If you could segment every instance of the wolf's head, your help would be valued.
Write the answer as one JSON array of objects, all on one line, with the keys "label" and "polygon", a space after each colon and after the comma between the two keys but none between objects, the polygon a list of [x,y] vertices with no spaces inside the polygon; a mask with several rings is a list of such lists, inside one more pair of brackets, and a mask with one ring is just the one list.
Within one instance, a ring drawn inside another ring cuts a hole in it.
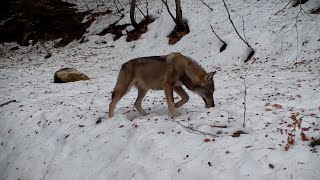
[{"label": "wolf's head", "polygon": [[213,75],[217,72],[211,72],[206,74],[201,82],[197,85],[195,87],[193,91],[197,94],[203,99],[205,103],[207,108],[213,107],[215,106],[213,97],[213,93],[215,89],[213,78]]},{"label": "wolf's head", "polygon": [[185,86],[192,91],[199,95],[203,99],[205,103],[207,108],[215,106],[213,97],[213,93],[215,89],[213,78],[213,75],[217,72],[214,72],[206,73],[204,69],[199,65],[193,61],[190,62],[192,63],[190,63],[186,66],[185,71],[186,74],[182,77],[182,81]]}]

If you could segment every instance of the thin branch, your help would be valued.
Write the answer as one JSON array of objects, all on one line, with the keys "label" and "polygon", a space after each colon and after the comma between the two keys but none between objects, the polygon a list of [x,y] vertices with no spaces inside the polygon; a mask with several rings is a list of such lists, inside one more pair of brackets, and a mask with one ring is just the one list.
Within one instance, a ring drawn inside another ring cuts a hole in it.
[{"label": "thin branch", "polygon": [[109,48],[109,47],[113,48],[116,46],[110,45],[111,46],[105,45],[107,46],[103,46],[95,47],[87,46],[87,47],[92,49],[96,49]]},{"label": "thin branch", "polygon": [[148,0],[146,0],[146,10],[147,16],[149,16],[148,5]]},{"label": "thin branch", "polygon": [[243,118],[244,116],[243,123],[243,128],[245,128],[246,124],[246,119],[247,105],[246,107],[247,101],[246,102],[247,98],[247,87],[246,80],[248,73],[249,73],[254,62],[252,62],[243,79],[244,79],[244,100],[243,104],[244,108],[244,114]]},{"label": "thin branch", "polygon": [[283,8],[273,15],[276,15],[284,10],[292,1],[293,0],[290,0]]},{"label": "thin branch", "polygon": [[242,21],[243,27],[242,31],[243,29],[243,33],[245,41],[247,41],[248,42],[246,37],[245,32],[244,19],[242,15]]},{"label": "thin branch", "polygon": [[210,26],[212,30],[212,31],[216,36],[223,44],[220,48],[220,52],[222,52],[226,49],[227,45],[216,33],[213,28],[211,24]]},{"label": "thin branch", "polygon": [[296,34],[297,38],[296,49],[297,53],[296,58],[298,58],[299,43],[299,37],[298,26],[298,22],[300,21],[298,21],[300,13],[302,12],[302,9],[300,0],[299,0],[300,4],[299,3],[300,8],[299,12],[296,17],[295,27],[296,29]]},{"label": "thin branch", "polygon": [[136,6],[137,8],[144,17],[147,18],[147,17],[137,5]]},{"label": "thin branch", "polygon": [[231,16],[227,6],[225,2],[225,0],[223,0],[224,5],[228,14],[229,21],[230,21],[235,31],[241,40],[252,50],[254,49],[249,45],[250,44],[246,41],[245,41],[239,33],[234,24],[232,20],[231,21]]},{"label": "thin branch", "polygon": [[11,100],[7,102],[0,105],[0,107],[2,107],[9,104],[13,102],[16,102],[16,100]]},{"label": "thin branch", "polygon": [[203,135],[206,135],[214,137],[219,137],[219,136],[209,133],[198,130],[193,128],[189,126],[186,126],[182,124],[178,121],[173,121],[175,122],[181,126],[189,132],[195,133],[199,133]]},{"label": "thin branch", "polygon": [[40,43],[43,48],[44,48],[47,53],[47,55],[45,56],[45,60],[46,59],[52,56],[51,52],[45,47],[43,42],[41,40]]},{"label": "thin branch", "polygon": [[246,80],[246,76],[244,79],[244,89],[245,87],[244,92],[244,104],[243,102],[244,108],[244,115],[243,124],[243,128],[245,128],[246,122],[246,110],[247,112],[246,103],[247,91]]},{"label": "thin branch", "polygon": [[[115,5],[117,10],[119,11],[117,12],[123,15],[121,11],[125,10],[124,9],[122,6],[122,4],[117,0],[115,0],[113,1]],[[117,4],[116,1],[120,4],[121,9],[119,9]]]},{"label": "thin branch", "polygon": [[212,31],[216,36],[222,43],[226,44],[216,33],[213,28],[211,24],[210,25]]},{"label": "thin branch", "polygon": [[212,11],[214,10],[207,4],[202,0],[199,0]]},{"label": "thin branch", "polygon": [[248,56],[244,61],[244,63],[248,62],[251,59],[255,52],[253,49],[246,40],[245,41],[241,35],[240,35],[233,22],[231,19],[231,16],[228,8],[225,2],[225,0],[223,0],[224,5],[227,11],[229,20],[231,23],[235,31],[239,37],[251,50],[250,54]]},{"label": "thin branch", "polygon": [[173,16],[169,8],[167,1],[166,2],[163,0],[161,0],[166,7],[169,14],[176,24],[177,24],[175,17]]}]

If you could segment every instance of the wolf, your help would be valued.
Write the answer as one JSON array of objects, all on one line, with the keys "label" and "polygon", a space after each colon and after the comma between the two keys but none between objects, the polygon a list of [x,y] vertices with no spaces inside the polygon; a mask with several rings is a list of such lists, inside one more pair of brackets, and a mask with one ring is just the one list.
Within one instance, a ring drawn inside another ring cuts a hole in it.
[{"label": "wolf", "polygon": [[[148,114],[141,106],[141,103],[148,90],[164,90],[165,95],[169,111],[172,117],[176,117],[181,114],[175,110],[177,108],[188,102],[189,96],[182,87],[182,85],[199,95],[204,101],[207,108],[215,106],[213,95],[215,88],[213,78],[213,76],[216,72],[207,73],[196,61],[179,53],[172,53],[162,56],[158,56],[142,57],[131,60],[123,64],[120,70],[115,88],[112,93],[112,99],[109,105],[109,116],[110,118],[114,116],[114,109],[121,98],[134,86],[138,89],[138,95],[134,104],[139,113],[144,116]],[[174,104],[173,92],[177,93],[182,99]]]}]

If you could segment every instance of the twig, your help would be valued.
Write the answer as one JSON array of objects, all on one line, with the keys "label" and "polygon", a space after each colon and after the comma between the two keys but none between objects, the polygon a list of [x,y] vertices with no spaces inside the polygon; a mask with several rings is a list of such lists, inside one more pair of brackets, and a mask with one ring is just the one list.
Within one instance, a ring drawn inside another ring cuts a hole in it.
[{"label": "twig", "polygon": [[244,100],[243,104],[244,108],[244,114],[243,118],[244,116],[243,123],[243,128],[245,128],[246,122],[246,113],[247,109],[246,104],[247,104],[246,102],[247,92],[247,88],[246,79],[248,74],[251,69],[252,66],[254,62],[252,62],[250,66],[243,79],[244,79]]},{"label": "twig", "polygon": [[[296,20],[295,25],[297,38],[296,49],[297,53],[296,58],[298,58],[299,43],[299,35],[298,28],[298,24],[299,20],[298,22],[299,16],[302,10],[301,3],[299,5],[300,7],[299,12],[296,17]],[[300,3],[300,0],[299,1]]]},{"label": "twig", "polygon": [[11,100],[7,102],[0,105],[0,107],[2,107],[9,104],[13,102],[16,102],[16,100]]},{"label": "twig", "polygon": [[239,37],[249,48],[253,50],[251,46],[250,46],[248,42],[245,41],[239,33],[234,24],[232,20],[231,21],[231,16],[227,6],[225,2],[225,0],[223,0],[224,4],[225,7],[228,14],[228,16],[229,20],[233,27],[235,31]]},{"label": "twig", "polygon": [[209,133],[198,130],[188,126],[186,126],[182,124],[178,121],[173,121],[175,122],[181,126],[189,132],[191,132],[196,133],[194,132],[199,133],[203,135],[208,135],[214,137],[219,137],[219,136]]},{"label": "twig", "polygon": [[224,51],[226,49],[227,45],[216,33],[213,28],[211,24],[210,25],[212,31],[216,36],[223,44],[220,49],[220,52]]},{"label": "twig", "polygon": [[[115,0],[113,1],[115,5],[117,10],[119,11],[117,12],[123,15],[121,11],[125,10],[124,9],[122,6],[122,4],[117,0]],[[116,1],[120,4],[121,9],[119,9],[117,4]]]},{"label": "twig", "polygon": [[163,0],[161,0],[166,7],[169,14],[176,24],[177,24],[175,17],[173,16],[169,8],[167,1],[166,2]]},{"label": "twig", "polygon": [[228,8],[225,2],[225,0],[223,0],[224,5],[228,14],[228,16],[229,20],[233,27],[235,31],[239,37],[251,50],[251,51],[246,60],[244,61],[245,63],[250,60],[253,55],[254,55],[255,51],[253,49],[246,40],[245,41],[241,35],[240,35],[233,22],[231,19],[231,16]]},{"label": "twig", "polygon": [[111,45],[109,46],[105,46],[95,47],[87,46],[87,47],[92,49],[96,49],[109,48],[109,47],[114,48],[116,46]]},{"label": "twig", "polygon": [[147,16],[149,16],[148,5],[148,0],[146,0],[146,10]]},{"label": "twig", "polygon": [[212,11],[214,10],[209,6],[202,0],[199,0]]},{"label": "twig", "polygon": [[216,36],[222,43],[226,44],[216,33],[213,28],[211,24],[210,25],[212,31]]},{"label": "twig", "polygon": [[245,33],[244,19],[242,15],[242,21],[243,27],[242,31],[243,30],[244,39],[247,41],[247,39]]},{"label": "twig", "polygon": [[244,92],[244,104],[243,102],[244,108],[244,115],[243,124],[243,128],[245,128],[246,122],[246,110],[247,112],[246,103],[247,91],[246,80],[246,76],[244,79],[244,89],[245,87]]},{"label": "twig", "polygon": [[283,8],[273,15],[276,15],[284,10],[292,1],[293,0],[290,0]]},{"label": "twig", "polygon": [[147,18],[147,17],[138,6],[137,4],[136,6],[137,8],[144,17]]},{"label": "twig", "polygon": [[52,55],[49,50],[45,47],[43,42],[41,40],[40,42],[41,46],[44,48],[47,53],[46,57],[45,55],[45,59],[46,59],[52,56]]}]

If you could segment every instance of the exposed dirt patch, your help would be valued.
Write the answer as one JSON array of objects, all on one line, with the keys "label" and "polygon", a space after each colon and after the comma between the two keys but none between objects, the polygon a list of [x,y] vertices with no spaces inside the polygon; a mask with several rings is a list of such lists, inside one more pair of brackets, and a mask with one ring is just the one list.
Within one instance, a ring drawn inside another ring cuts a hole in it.
[{"label": "exposed dirt patch", "polygon": [[[143,33],[147,32],[147,26],[154,21],[154,20],[148,17],[139,23],[139,28],[137,29],[135,29],[129,32],[127,32],[127,36],[126,41],[128,42],[136,40],[140,38]],[[105,29],[100,33],[98,35],[102,36],[108,33],[114,34],[114,41],[118,40],[118,39],[124,35],[123,32],[126,28],[126,27],[130,25],[130,24],[119,25],[115,25],[124,17],[121,17],[118,21],[112,24],[107,28]]]},{"label": "exposed dirt patch", "polygon": [[138,39],[142,36],[141,35],[147,32],[147,26],[154,21],[154,19],[147,17],[149,18],[145,18],[143,21],[139,23],[139,27],[138,29],[134,29],[133,31],[128,32],[126,41],[128,42],[137,40]]},{"label": "exposed dirt patch", "polygon": [[244,132],[245,131],[240,130],[235,132],[230,136],[235,137],[240,137],[241,134],[248,134]]},{"label": "exposed dirt patch", "polygon": [[320,14],[320,7],[317,8],[311,11],[311,14]]},{"label": "exposed dirt patch", "polygon": [[181,30],[182,29],[178,29],[177,25],[168,37],[169,39],[169,44],[171,45],[175,44],[183,37],[190,32],[189,28],[187,24],[185,24],[185,28]]},{"label": "exposed dirt patch", "polygon": [[[3,4],[10,9],[0,14],[2,19],[8,20],[4,24],[0,25],[0,43],[16,41],[22,45],[28,45],[25,43],[29,40],[36,42],[40,40],[46,41],[61,38],[63,39],[55,46],[63,46],[74,40],[77,40],[81,38],[94,19],[94,14],[86,23],[82,23],[84,16],[89,14],[91,12],[76,12],[73,4],[71,4],[59,1],[45,0],[30,0],[25,2],[33,2],[30,6],[30,3],[26,6],[22,3],[25,1],[10,1]],[[109,11],[104,13],[111,13]]]},{"label": "exposed dirt patch", "polygon": [[107,28],[102,31],[102,32],[97,35],[102,36],[106,34],[110,33],[115,35],[114,40],[115,41],[119,39],[119,38],[123,36],[123,35],[122,31],[128,26],[131,24],[117,25],[116,24],[124,17],[122,16],[119,20],[112,24]]}]

